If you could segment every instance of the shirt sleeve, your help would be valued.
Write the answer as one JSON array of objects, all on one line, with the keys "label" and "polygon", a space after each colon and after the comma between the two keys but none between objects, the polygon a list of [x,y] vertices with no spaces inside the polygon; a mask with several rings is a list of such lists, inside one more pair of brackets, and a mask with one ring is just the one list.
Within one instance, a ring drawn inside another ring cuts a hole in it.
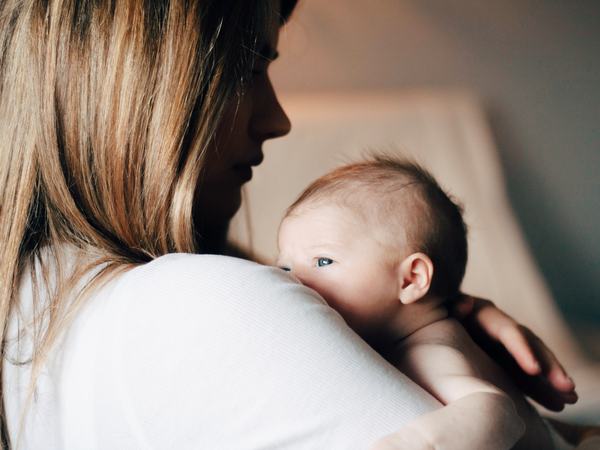
[{"label": "shirt sleeve", "polygon": [[122,276],[103,312],[110,325],[97,353],[95,427],[100,448],[195,449],[316,449],[366,449],[378,438],[397,430],[410,419],[439,407],[438,402],[379,356],[346,325],[342,318],[313,291],[295,282],[281,270],[229,257],[179,254],[165,256]]}]

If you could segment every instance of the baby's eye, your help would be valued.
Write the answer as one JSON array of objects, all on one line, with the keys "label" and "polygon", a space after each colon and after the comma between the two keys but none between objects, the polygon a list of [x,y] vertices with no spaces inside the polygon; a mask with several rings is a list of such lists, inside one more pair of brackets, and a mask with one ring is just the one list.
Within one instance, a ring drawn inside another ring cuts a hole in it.
[{"label": "baby's eye", "polygon": [[319,257],[317,260],[316,265],[317,267],[321,267],[325,266],[330,265],[334,262],[332,259],[325,257]]},{"label": "baby's eye", "polygon": [[287,271],[285,272],[290,272],[291,270],[291,268],[283,266],[278,267],[282,270]]}]

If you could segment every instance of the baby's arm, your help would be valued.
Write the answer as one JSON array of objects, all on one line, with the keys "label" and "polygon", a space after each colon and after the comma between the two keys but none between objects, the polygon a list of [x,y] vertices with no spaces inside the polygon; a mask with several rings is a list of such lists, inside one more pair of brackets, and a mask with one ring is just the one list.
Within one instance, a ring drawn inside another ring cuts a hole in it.
[{"label": "baby's arm", "polygon": [[461,326],[451,320],[444,320],[430,325],[405,339],[395,353],[393,361],[399,369],[435,396],[446,406],[441,409],[424,415],[411,422],[401,431],[389,436],[380,443],[379,449],[427,448],[448,449],[509,449],[519,440],[524,431],[524,426],[510,397],[494,385],[481,379],[475,364],[471,363],[466,352],[461,348],[460,340],[453,337],[456,328]]}]

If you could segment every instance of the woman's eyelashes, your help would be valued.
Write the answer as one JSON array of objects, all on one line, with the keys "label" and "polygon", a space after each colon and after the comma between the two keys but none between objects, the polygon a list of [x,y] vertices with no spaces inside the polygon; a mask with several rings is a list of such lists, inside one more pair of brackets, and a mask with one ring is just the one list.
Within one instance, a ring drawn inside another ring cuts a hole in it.
[{"label": "woman's eyelashes", "polygon": [[316,260],[315,265],[318,267],[322,267],[330,265],[334,263],[334,260],[330,259],[332,258],[322,257],[317,257]]}]

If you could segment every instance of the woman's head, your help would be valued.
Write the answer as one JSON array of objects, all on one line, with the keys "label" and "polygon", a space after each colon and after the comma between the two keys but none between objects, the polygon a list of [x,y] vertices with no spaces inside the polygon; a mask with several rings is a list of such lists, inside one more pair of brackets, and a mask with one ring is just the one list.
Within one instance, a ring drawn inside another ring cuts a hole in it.
[{"label": "woman's head", "polygon": [[251,76],[245,86],[241,96],[228,103],[215,134],[215,139],[210,147],[205,163],[206,171],[197,187],[197,196],[195,204],[195,228],[201,237],[219,235],[226,231],[229,220],[238,209],[241,201],[241,185],[252,178],[252,168],[263,161],[262,145],[265,140],[285,135],[290,130],[290,122],[278,102],[268,75],[268,67],[277,56],[278,28],[272,28],[261,44],[257,47]]},{"label": "woman's head", "polygon": [[[28,258],[36,258],[41,247],[66,242],[94,251],[106,261],[119,264],[142,262],[166,253],[202,251],[197,238],[208,230],[225,226],[239,205],[239,191],[250,167],[262,160],[261,145],[265,139],[285,134],[290,126],[274,95],[270,82],[264,71],[274,49],[279,28],[294,8],[296,0],[111,0],[82,1],[48,0],[4,0],[0,1],[0,213],[0,330],[14,304],[20,271]],[[52,322],[46,331],[52,336]]]},{"label": "woman's head", "polygon": [[[61,0],[20,2],[7,0],[2,4],[2,47],[6,49],[1,56],[2,165],[0,172],[14,184],[19,176],[23,181],[16,203],[29,196],[29,214],[26,238],[31,247],[58,238],[109,250],[124,257],[142,260],[171,251],[197,251],[192,230],[194,218],[199,226],[229,219],[239,205],[239,188],[248,174],[248,166],[260,162],[262,140],[286,133],[290,126],[275,97],[264,69],[263,55],[270,59],[279,26],[292,9],[295,1],[242,0],[66,2]],[[239,169],[240,178],[235,187],[230,169]],[[10,193],[2,184],[4,205]]]}]

